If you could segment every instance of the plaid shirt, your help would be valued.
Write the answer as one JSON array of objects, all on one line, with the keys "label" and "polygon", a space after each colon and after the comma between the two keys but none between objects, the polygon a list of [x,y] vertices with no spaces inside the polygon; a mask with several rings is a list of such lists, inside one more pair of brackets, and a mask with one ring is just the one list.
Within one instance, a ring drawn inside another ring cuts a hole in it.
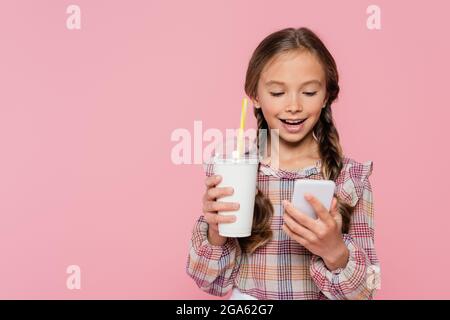
[{"label": "plaid shirt", "polygon": [[[373,162],[359,163],[344,156],[344,166],[336,182],[336,194],[348,203],[355,207],[351,220],[348,234],[343,234],[344,241],[349,251],[349,260],[345,267],[332,271],[328,270],[322,259],[288,237],[282,229],[283,221],[283,200],[291,200],[295,179],[324,179],[320,171],[321,161],[312,166],[295,171],[271,168],[270,164],[260,163],[258,175],[258,188],[270,199],[274,209],[271,225],[273,237],[267,244],[259,248],[252,254],[243,253],[236,238],[228,238],[223,246],[210,245],[207,238],[208,225],[203,215],[197,220],[193,229],[186,269],[188,274],[202,290],[216,296],[224,296],[234,287],[245,293],[260,299],[373,299],[374,289],[371,272],[376,268],[380,269],[374,246],[374,230],[372,189],[368,178],[372,172]],[[213,164],[206,164],[206,176],[214,175]]]}]

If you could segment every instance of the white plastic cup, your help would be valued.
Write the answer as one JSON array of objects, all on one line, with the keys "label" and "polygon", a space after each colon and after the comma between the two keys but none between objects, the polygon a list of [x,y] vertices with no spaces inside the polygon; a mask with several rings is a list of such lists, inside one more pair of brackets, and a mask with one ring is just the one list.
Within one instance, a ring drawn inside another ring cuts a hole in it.
[{"label": "white plastic cup", "polygon": [[221,176],[222,180],[217,187],[231,187],[235,190],[232,195],[219,198],[219,201],[228,202],[236,202],[240,204],[239,209],[234,211],[219,211],[218,214],[223,216],[232,215],[236,215],[236,221],[231,223],[218,223],[219,235],[226,237],[247,237],[251,235],[257,182],[258,163],[259,165],[258,157],[254,157],[240,158],[236,159],[232,158],[218,158],[214,159],[214,173]]}]

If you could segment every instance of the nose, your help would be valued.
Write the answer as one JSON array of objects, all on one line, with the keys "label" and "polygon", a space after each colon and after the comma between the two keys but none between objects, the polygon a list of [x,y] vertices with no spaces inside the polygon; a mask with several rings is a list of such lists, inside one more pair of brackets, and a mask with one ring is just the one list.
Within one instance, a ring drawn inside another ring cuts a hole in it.
[{"label": "nose", "polygon": [[290,99],[290,100],[289,104],[286,109],[287,112],[291,112],[293,113],[299,111],[297,112],[301,112],[303,108],[302,109],[301,103],[298,102],[298,100],[295,95]]}]

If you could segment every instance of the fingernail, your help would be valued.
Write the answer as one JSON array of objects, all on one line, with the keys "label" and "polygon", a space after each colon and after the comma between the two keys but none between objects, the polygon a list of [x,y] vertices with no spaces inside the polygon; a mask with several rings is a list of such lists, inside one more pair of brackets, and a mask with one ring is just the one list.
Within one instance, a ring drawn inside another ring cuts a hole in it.
[{"label": "fingernail", "polygon": [[311,198],[311,194],[307,193],[305,193],[305,199],[310,200]]},{"label": "fingernail", "polygon": [[287,200],[283,200],[283,205],[284,207],[288,207],[289,206],[289,202]]},{"label": "fingernail", "polygon": [[229,186],[228,191],[229,193],[233,194],[234,192],[234,188],[230,187]]}]

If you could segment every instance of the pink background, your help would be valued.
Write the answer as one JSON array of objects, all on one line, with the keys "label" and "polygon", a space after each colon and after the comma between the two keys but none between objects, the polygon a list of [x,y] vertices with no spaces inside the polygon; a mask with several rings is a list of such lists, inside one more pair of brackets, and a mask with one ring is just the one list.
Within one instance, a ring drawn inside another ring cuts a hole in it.
[{"label": "pink background", "polygon": [[[444,276],[450,268],[448,190],[450,154],[447,150],[449,131],[448,81],[450,48],[448,38],[450,4],[446,1],[245,1],[123,1],[2,0],[0,4],[1,49],[0,54],[0,298],[101,298],[178,299],[208,298],[184,272],[193,222],[201,213],[204,174],[201,165],[173,165],[170,158],[172,130],[185,127],[192,133],[194,120],[203,120],[203,128],[232,128],[238,125],[245,73],[251,53],[262,38],[280,28],[307,26],[321,37],[335,57],[341,76],[341,96],[333,108],[345,153],[358,161],[374,160],[374,170],[371,179],[374,191],[376,223],[376,245],[382,268],[382,287],[376,298],[450,298],[450,278]],[[66,9],[71,3],[81,6],[82,29],[70,31],[66,27]],[[66,286],[66,267],[73,264],[81,266],[81,290],[69,290]],[[368,30],[366,9],[372,3],[381,7],[381,30]],[[250,128],[256,125],[250,112]]]}]

